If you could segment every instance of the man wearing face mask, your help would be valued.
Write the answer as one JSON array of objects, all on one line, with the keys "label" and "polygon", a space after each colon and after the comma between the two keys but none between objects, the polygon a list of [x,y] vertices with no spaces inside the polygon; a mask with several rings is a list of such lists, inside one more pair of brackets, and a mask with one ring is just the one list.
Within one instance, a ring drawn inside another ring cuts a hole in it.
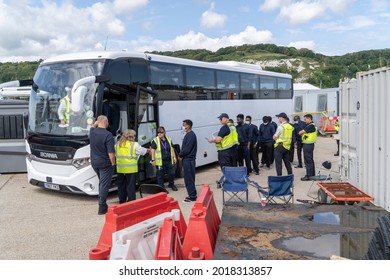
[{"label": "man wearing face mask", "polygon": [[259,176],[259,172],[258,151],[258,130],[257,126],[251,123],[252,117],[248,115],[245,119],[245,123],[250,126],[249,127],[249,138],[250,136],[249,149],[250,159],[252,163],[252,170],[255,170],[255,174]]},{"label": "man wearing face mask", "polygon": [[263,119],[263,123],[259,126],[259,130],[258,143],[260,143],[262,152],[261,162],[260,167],[264,167],[265,165],[269,170],[271,163],[272,165],[272,157],[274,148],[273,146],[274,142],[273,135],[275,134],[276,130],[272,124],[271,124],[269,119],[268,116],[264,116]]},{"label": "man wearing face mask", "polygon": [[183,128],[186,134],[185,135],[182,144],[182,148],[179,154],[179,158],[182,162],[184,176],[184,180],[188,195],[183,202],[188,203],[196,201],[197,197],[197,192],[195,186],[195,173],[196,163],[197,143],[197,139],[195,134],[192,130],[193,122],[188,119],[183,120]]},{"label": "man wearing face mask", "polygon": [[252,171],[250,161],[250,155],[249,150],[250,144],[249,125],[245,124],[244,121],[244,115],[242,114],[238,114],[237,117],[237,123],[236,127],[238,135],[239,146],[238,147],[238,164],[239,166],[243,166],[245,160],[245,165],[247,168],[247,175],[249,175]]}]

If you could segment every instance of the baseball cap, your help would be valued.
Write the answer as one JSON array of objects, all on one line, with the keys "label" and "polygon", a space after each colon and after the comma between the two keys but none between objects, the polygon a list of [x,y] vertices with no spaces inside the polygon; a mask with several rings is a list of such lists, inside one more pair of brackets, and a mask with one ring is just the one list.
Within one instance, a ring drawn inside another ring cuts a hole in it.
[{"label": "baseball cap", "polygon": [[287,119],[288,118],[286,114],[286,113],[283,112],[275,116],[277,117],[281,117],[285,119]]},{"label": "baseball cap", "polygon": [[219,119],[224,118],[228,118],[229,120],[229,118],[228,114],[224,113],[222,113],[222,115],[221,113],[219,117],[216,117]]}]

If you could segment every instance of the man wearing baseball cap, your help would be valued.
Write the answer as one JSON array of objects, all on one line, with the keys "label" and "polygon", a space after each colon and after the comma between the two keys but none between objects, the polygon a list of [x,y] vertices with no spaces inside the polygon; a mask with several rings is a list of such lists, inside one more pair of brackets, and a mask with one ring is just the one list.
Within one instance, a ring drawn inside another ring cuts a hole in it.
[{"label": "man wearing baseball cap", "polygon": [[223,166],[237,166],[237,155],[238,135],[236,129],[234,125],[228,125],[229,117],[227,113],[222,113],[218,118],[222,126],[219,131],[217,136],[212,139],[208,139],[208,143],[215,143],[218,153],[218,160],[221,170]]},{"label": "man wearing baseball cap", "polygon": [[287,114],[283,112],[275,116],[279,119],[280,124],[277,129],[273,137],[275,141],[274,148],[275,165],[277,174],[277,176],[282,176],[282,162],[284,162],[288,175],[292,174],[292,170],[291,163],[289,160],[289,152],[291,145],[294,127],[288,123],[288,119]]}]

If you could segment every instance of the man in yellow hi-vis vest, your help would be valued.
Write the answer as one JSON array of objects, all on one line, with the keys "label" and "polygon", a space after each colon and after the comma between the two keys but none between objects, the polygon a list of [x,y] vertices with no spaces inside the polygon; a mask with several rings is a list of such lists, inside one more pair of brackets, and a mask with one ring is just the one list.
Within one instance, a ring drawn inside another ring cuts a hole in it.
[{"label": "man in yellow hi-vis vest", "polygon": [[208,143],[215,143],[217,148],[218,156],[218,160],[221,170],[225,166],[230,166],[232,167],[237,166],[237,146],[239,145],[238,138],[238,134],[236,129],[233,123],[229,123],[229,117],[227,113],[222,113],[218,118],[222,126],[219,131],[217,136],[212,139],[208,139]]},{"label": "man in yellow hi-vis vest", "polygon": [[314,155],[313,157],[314,149],[314,145],[317,139],[317,129],[313,121],[313,118],[311,114],[304,115],[304,120],[306,124],[306,127],[298,133],[302,136],[303,151],[304,157],[304,162],[306,170],[306,175],[300,179],[303,181],[309,181],[311,176],[315,176],[315,172]]},{"label": "man in yellow hi-vis vest", "polygon": [[119,203],[121,204],[126,202],[131,201],[136,199],[136,182],[138,170],[138,159],[139,155],[145,155],[149,150],[143,147],[135,141],[136,132],[131,129],[126,129],[123,133],[119,141],[115,146],[116,166],[117,175],[118,193]]},{"label": "man in yellow hi-vis vest", "polygon": [[334,126],[334,127],[336,131],[336,132],[333,136],[333,137],[336,141],[337,147],[337,152],[333,155],[335,156],[339,156],[340,139],[340,135],[339,133],[340,127],[339,122],[340,121],[336,120]]},{"label": "man in yellow hi-vis vest", "polygon": [[275,164],[277,176],[282,176],[282,162],[284,162],[288,175],[292,174],[292,170],[291,163],[289,159],[289,151],[291,147],[292,138],[294,127],[288,123],[288,118],[285,113],[281,113],[275,116],[278,117],[280,124],[277,129],[273,137],[275,141],[274,148],[274,152]]},{"label": "man in yellow hi-vis vest", "polygon": [[60,100],[60,104],[57,111],[61,125],[64,125],[69,124],[71,107],[71,99],[70,101],[71,89],[68,87],[66,87],[65,90],[67,94],[67,95]]}]

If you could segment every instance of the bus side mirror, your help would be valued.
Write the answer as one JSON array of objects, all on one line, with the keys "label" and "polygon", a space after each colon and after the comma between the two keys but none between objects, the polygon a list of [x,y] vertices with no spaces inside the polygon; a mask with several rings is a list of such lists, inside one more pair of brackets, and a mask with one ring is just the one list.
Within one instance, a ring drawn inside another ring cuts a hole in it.
[{"label": "bus side mirror", "polygon": [[83,109],[84,102],[84,98],[87,92],[87,87],[85,86],[81,86],[76,89],[76,90],[72,92],[71,101],[71,107],[72,111],[76,113],[80,113]]},{"label": "bus side mirror", "polygon": [[106,75],[97,75],[99,76],[95,76],[95,82],[97,83],[108,82],[110,79],[110,77]]}]

